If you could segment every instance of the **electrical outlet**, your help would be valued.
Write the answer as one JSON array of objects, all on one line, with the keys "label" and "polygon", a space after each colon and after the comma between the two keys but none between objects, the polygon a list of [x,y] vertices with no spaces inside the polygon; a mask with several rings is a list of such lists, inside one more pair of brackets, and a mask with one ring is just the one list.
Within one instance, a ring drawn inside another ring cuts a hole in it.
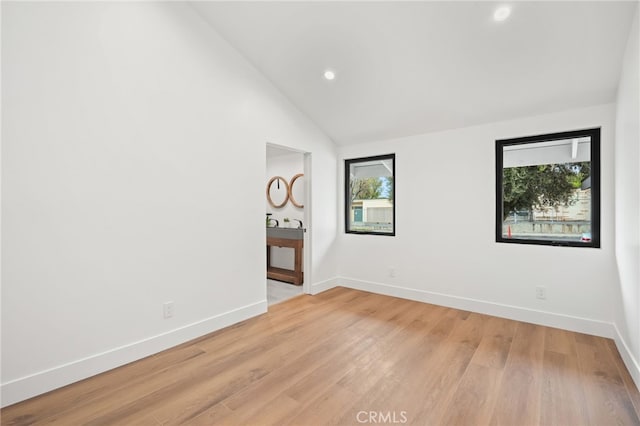
[{"label": "electrical outlet", "polygon": [[396,269],[392,267],[390,267],[388,271],[388,273],[389,277],[394,278],[396,277]]},{"label": "electrical outlet", "polygon": [[174,303],[175,302],[171,301],[169,302],[165,302],[163,305],[163,317],[166,319],[170,318],[174,316]]},{"label": "electrical outlet", "polygon": [[537,286],[536,289],[536,298],[538,299],[542,299],[542,300],[546,299],[546,287],[541,286]]}]

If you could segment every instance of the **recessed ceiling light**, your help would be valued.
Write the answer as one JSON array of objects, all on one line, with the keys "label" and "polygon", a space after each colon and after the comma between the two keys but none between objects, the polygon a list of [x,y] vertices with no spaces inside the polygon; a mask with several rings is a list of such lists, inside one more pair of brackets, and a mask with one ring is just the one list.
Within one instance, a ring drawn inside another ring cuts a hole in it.
[{"label": "recessed ceiling light", "polygon": [[324,78],[327,80],[334,80],[336,76],[334,71],[330,70],[326,70],[324,73]]},{"label": "recessed ceiling light", "polygon": [[494,13],[494,20],[498,22],[500,22],[506,20],[509,16],[511,12],[511,8],[507,6],[502,6],[498,8],[497,8]]}]

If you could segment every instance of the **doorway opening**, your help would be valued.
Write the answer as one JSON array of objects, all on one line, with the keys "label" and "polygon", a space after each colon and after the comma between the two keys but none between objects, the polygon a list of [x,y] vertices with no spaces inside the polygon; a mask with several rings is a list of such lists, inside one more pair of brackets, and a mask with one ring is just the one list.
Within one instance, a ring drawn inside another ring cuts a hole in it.
[{"label": "doorway opening", "polygon": [[266,143],[266,172],[265,176],[266,194],[265,204],[266,208],[266,289],[268,305],[270,306],[300,295],[310,292],[311,270],[311,153],[298,150],[288,147]]}]

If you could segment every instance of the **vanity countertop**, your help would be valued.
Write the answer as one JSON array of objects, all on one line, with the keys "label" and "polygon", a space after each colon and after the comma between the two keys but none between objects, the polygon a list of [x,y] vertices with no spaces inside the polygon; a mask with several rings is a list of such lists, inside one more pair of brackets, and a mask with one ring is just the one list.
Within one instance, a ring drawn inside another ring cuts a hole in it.
[{"label": "vanity countertop", "polygon": [[271,227],[267,227],[267,238],[274,238],[285,239],[300,240],[304,239],[304,235],[305,229],[301,228],[291,228]]}]

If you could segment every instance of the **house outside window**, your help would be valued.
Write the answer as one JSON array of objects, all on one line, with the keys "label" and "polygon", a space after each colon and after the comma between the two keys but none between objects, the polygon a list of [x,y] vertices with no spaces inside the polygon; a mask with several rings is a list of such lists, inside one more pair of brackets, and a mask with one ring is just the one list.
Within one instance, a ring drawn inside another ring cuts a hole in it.
[{"label": "house outside window", "polygon": [[395,153],[378,156],[345,160],[345,232],[354,234],[395,235]]},{"label": "house outside window", "polygon": [[587,247],[600,247],[600,129],[598,128],[496,141],[496,242]]}]

